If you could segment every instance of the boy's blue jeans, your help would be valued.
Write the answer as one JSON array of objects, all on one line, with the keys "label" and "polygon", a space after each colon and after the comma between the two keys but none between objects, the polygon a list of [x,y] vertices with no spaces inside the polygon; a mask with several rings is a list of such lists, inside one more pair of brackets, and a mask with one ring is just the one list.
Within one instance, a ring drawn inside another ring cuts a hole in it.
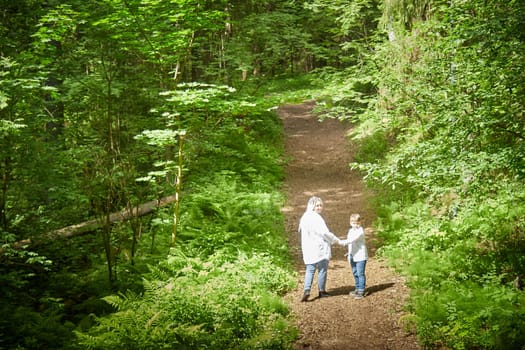
[{"label": "boy's blue jeans", "polygon": [[356,291],[364,292],[366,287],[366,277],[365,272],[366,264],[367,260],[356,262],[354,261],[352,256],[350,255],[348,259],[351,267],[354,278],[356,289]]},{"label": "boy's blue jeans", "polygon": [[318,262],[313,264],[307,264],[306,267],[305,277],[304,284],[304,292],[310,291],[316,269],[318,270],[318,285],[319,291],[326,291],[326,287],[327,273],[328,268],[329,260],[322,260]]}]

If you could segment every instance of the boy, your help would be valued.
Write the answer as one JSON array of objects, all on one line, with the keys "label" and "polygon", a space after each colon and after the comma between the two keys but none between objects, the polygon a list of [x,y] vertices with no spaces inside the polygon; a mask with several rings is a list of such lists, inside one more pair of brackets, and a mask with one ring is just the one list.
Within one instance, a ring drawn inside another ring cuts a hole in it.
[{"label": "boy", "polygon": [[368,257],[365,241],[365,235],[364,230],[361,224],[361,216],[358,214],[351,214],[350,219],[350,227],[346,240],[341,241],[341,245],[348,245],[348,260],[351,267],[355,282],[355,290],[349,293],[352,296],[356,299],[361,299],[365,296],[366,280],[365,270]]}]

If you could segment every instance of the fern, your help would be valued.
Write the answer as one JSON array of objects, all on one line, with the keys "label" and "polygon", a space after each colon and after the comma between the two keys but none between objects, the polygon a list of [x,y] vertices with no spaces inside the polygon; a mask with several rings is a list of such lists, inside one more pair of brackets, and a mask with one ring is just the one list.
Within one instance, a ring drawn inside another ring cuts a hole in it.
[{"label": "fern", "polygon": [[[189,258],[181,270],[181,256],[174,251],[171,259],[161,266],[164,273],[171,273],[171,277],[166,280],[144,279],[144,294],[129,293],[110,296],[103,299],[119,311],[97,319],[98,324],[85,334],[77,333],[82,345],[93,348],[115,349],[123,344],[132,349],[138,348],[147,349],[177,347],[194,349],[204,346],[219,348],[243,347],[253,343],[253,339],[263,339],[270,344],[270,336],[265,334],[273,334],[275,327],[288,327],[286,319],[289,309],[278,299],[278,294],[293,287],[296,282],[291,273],[273,264],[269,256],[240,254],[235,261],[218,263],[222,258],[219,253],[207,263],[198,258]],[[156,270],[149,276],[156,277]]]}]

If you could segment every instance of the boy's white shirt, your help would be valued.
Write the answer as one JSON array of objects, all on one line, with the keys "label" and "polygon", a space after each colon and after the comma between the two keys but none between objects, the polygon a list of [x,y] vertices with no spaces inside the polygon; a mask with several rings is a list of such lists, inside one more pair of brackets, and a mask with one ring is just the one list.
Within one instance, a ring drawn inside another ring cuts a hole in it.
[{"label": "boy's white shirt", "polygon": [[329,260],[331,257],[331,244],[339,239],[334,234],[330,232],[324,220],[321,215],[313,211],[307,211],[302,215],[299,225],[299,230],[301,234],[301,242],[304,264],[313,264],[323,260]]},{"label": "boy's white shirt", "polygon": [[363,261],[368,259],[367,249],[366,247],[364,230],[362,226],[356,227],[351,227],[348,232],[346,240],[342,241],[342,245],[348,245],[348,254],[352,256],[354,261],[358,262],[359,261]]}]

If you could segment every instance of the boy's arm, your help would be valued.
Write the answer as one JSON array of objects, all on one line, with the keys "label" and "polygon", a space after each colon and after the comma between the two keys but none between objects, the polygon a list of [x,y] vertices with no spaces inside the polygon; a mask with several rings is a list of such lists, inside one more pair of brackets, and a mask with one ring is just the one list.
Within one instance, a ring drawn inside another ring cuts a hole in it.
[{"label": "boy's arm", "polygon": [[353,229],[349,230],[348,236],[347,239],[348,242],[351,243],[357,240],[362,236],[364,235],[364,229],[361,227],[360,227]]}]

